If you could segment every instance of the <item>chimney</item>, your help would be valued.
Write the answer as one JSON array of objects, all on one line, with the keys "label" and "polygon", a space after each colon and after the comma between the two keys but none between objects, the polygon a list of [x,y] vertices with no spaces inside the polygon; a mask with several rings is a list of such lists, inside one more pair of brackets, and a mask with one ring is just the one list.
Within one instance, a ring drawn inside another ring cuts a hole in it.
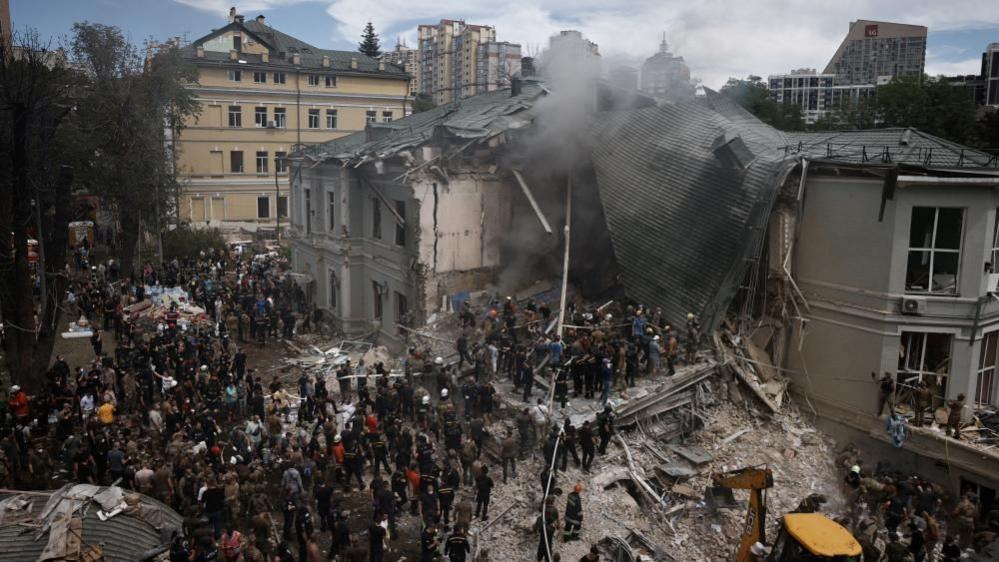
[{"label": "chimney", "polygon": [[261,54],[261,62],[265,63],[269,62],[269,54],[268,52],[264,52],[262,53]]},{"label": "chimney", "polygon": [[204,47],[202,46],[197,46],[196,49],[196,57],[199,58],[204,58],[205,54]]},{"label": "chimney", "polygon": [[236,8],[231,6],[228,17],[228,22],[231,23],[235,21],[236,21]]},{"label": "chimney", "polygon": [[244,17],[243,15],[237,14],[235,17],[235,21],[239,23],[243,23],[245,18]]},{"label": "chimney", "polygon": [[511,79],[511,97],[515,97],[521,94],[522,86],[522,81],[520,77],[515,77]]},{"label": "chimney", "polygon": [[301,63],[300,54],[298,53],[294,53],[293,52],[291,61],[293,65],[300,65]]},{"label": "chimney", "polygon": [[356,57],[352,57],[351,59],[350,68],[353,69],[357,69],[358,67],[358,62]]},{"label": "chimney", "polygon": [[325,68],[329,68],[331,65],[331,61],[329,56],[328,55],[324,55],[322,61],[322,66]]},{"label": "chimney", "polygon": [[386,67],[385,66],[385,62],[381,60],[378,63],[378,70],[380,71],[384,71]]},{"label": "chimney", "polygon": [[237,60],[239,52],[235,49],[231,49],[229,52],[229,56],[230,60]]},{"label": "chimney", "polygon": [[255,18],[256,22],[262,25],[265,23],[265,16],[261,14]]}]

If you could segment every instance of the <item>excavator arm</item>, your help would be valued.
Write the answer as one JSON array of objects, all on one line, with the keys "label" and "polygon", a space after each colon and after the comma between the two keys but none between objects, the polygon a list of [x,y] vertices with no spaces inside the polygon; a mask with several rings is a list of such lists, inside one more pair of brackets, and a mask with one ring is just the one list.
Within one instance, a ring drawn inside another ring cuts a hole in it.
[{"label": "excavator arm", "polygon": [[741,534],[739,547],[734,556],[734,562],[750,562],[750,550],[753,544],[757,542],[765,543],[765,529],[766,507],[764,491],[769,488],[773,487],[773,474],[766,466],[762,468],[750,467],[724,473],[718,473],[711,475],[715,487],[750,490],[750,500],[744,527]]}]

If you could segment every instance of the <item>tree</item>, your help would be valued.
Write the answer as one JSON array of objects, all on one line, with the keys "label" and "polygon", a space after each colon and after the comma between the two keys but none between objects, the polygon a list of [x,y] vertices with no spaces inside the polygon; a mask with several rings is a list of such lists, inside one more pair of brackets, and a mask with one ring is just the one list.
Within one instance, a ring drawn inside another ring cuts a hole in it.
[{"label": "tree", "polygon": [[[64,120],[71,111],[75,77],[60,61],[60,55],[40,43],[36,34],[31,31],[0,42],[0,156],[4,164],[0,165],[0,312],[5,328],[4,344],[13,380],[29,389],[39,389],[42,379],[39,375],[47,366],[56,333],[66,281],[61,272],[64,262],[72,176],[58,140]],[[38,304],[37,309],[27,254],[29,237],[38,240],[43,267],[38,272]]]},{"label": "tree", "polygon": [[991,110],[984,113],[977,123],[977,146],[983,149],[988,149],[999,154],[999,110]]},{"label": "tree", "polygon": [[379,37],[375,30],[371,21],[368,21],[364,29],[362,35],[362,42],[359,44],[358,51],[372,58],[378,58],[381,54]]},{"label": "tree", "polygon": [[782,104],[772,99],[766,86],[762,81],[761,77],[750,75],[744,80],[730,78],[719,92],[731,98],[762,121],[776,128],[783,130],[796,131],[804,129],[804,123],[801,107],[796,104]]},{"label": "tree", "polygon": [[158,235],[161,217],[172,203],[176,177],[166,146],[164,123],[176,133],[189,115],[193,115],[199,107],[183,84],[194,80],[194,70],[181,63],[180,57],[169,49],[144,62],[133,45],[126,40],[118,27],[86,23],[74,24],[71,51],[74,62],[83,72],[85,82],[72,124],[78,147],[76,169],[79,183],[101,198],[118,216],[122,271],[127,275],[133,271],[135,251],[144,229],[151,227]]},{"label": "tree", "polygon": [[420,93],[415,96],[413,101],[412,112],[417,113],[429,110],[435,108],[436,104],[431,96]]},{"label": "tree", "polygon": [[945,138],[960,143],[970,143],[974,141],[975,125],[975,106],[973,100],[963,88],[956,88],[944,81],[937,79],[910,77],[897,77],[887,84],[877,88],[877,113],[878,125],[884,127],[914,127],[924,132]]}]

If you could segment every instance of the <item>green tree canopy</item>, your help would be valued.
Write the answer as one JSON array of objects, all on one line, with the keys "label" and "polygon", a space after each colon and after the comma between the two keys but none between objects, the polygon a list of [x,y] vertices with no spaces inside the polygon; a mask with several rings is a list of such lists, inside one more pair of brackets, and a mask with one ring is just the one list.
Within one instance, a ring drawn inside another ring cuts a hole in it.
[{"label": "green tree canopy", "polygon": [[801,106],[794,104],[785,104],[779,103],[771,98],[767,87],[759,76],[750,75],[744,80],[730,78],[721,89],[721,93],[731,98],[762,121],[781,130],[796,131],[805,129]]},{"label": "green tree canopy", "polygon": [[436,105],[432,97],[421,93],[414,97],[412,109],[413,113],[417,113],[435,108]]},{"label": "green tree canopy", "polygon": [[379,57],[381,54],[379,37],[374,28],[373,24],[370,20],[366,25],[362,33],[362,40],[359,44],[358,51],[370,57],[375,58]]}]

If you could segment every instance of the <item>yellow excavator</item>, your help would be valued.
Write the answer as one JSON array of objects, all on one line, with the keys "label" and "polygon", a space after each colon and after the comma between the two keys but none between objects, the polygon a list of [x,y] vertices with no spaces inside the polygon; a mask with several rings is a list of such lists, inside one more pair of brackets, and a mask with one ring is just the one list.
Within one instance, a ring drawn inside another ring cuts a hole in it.
[{"label": "yellow excavator", "polygon": [[731,495],[731,489],[745,489],[750,491],[750,501],[738,548],[734,555],[733,562],[753,562],[762,560],[768,562],[859,562],[862,549],[860,545],[848,530],[820,513],[790,513],[783,516],[779,534],[768,553],[753,553],[753,547],[757,542],[766,545],[766,490],[774,486],[773,475],[770,469],[764,466],[746,468],[712,475],[713,486],[708,493],[717,496]]}]

